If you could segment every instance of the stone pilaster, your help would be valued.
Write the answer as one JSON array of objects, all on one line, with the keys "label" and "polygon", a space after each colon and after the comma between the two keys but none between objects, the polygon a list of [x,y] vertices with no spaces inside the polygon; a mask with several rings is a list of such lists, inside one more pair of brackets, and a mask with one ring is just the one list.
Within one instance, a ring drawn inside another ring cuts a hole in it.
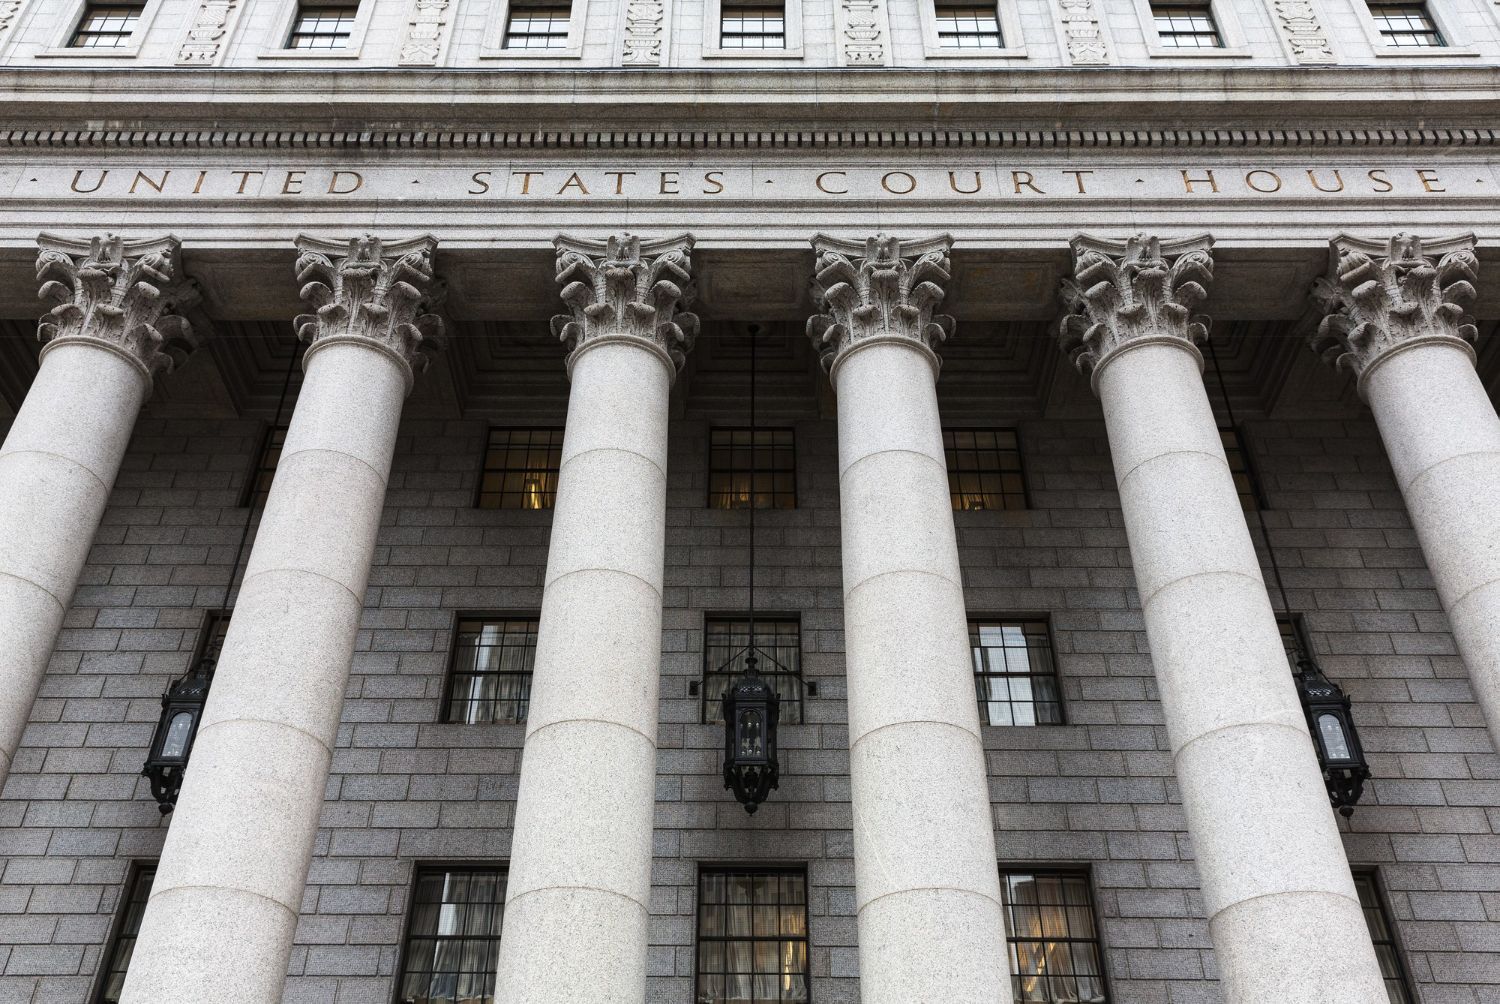
[{"label": "stone pilaster", "polygon": [[645,991],[655,779],[665,541],[668,410],[671,383],[693,341],[697,318],[686,311],[692,294],[689,236],[651,242],[623,234],[603,242],[558,237],[557,275],[569,313],[554,318],[553,328],[567,349],[571,388],[549,551],[515,821],[496,997],[511,1004],[587,1001],[593,1004],[641,1004]]},{"label": "stone pilaster", "polygon": [[39,371],[0,451],[0,785],[4,781],[124,455],[140,409],[151,393],[154,374],[174,368],[197,341],[186,314],[197,305],[197,288],[183,278],[178,241],[171,237],[135,242],[111,235],[80,241],[43,234],[36,268],[42,298],[55,304],[39,323],[38,336],[44,343]]},{"label": "stone pilaster", "polygon": [[125,1003],[267,1002],[280,999],[317,826],[390,470],[401,409],[422,351],[441,330],[428,307],[442,287],[432,272],[433,239],[384,243],[368,236],[346,243],[299,237],[297,275],[315,312],[297,319],[300,335],[306,342],[305,375],[217,668],[123,991]]},{"label": "stone pilaster", "polygon": [[[952,319],[938,314],[949,275],[948,236],[908,242],[882,235],[859,243],[816,237],[817,273],[813,288],[818,314],[809,319],[808,332],[829,371],[837,394],[844,604],[855,871],[861,990],[867,1004],[938,1000],[950,1004],[994,1004],[1012,999],[1006,959],[996,851],[968,639],[967,622],[935,384],[939,361],[934,349],[953,332]],[[921,667],[921,685],[912,687],[912,667]]]},{"label": "stone pilaster", "polygon": [[[1381,978],[1270,603],[1201,376],[1207,322],[1192,313],[1205,297],[1212,270],[1208,237],[1173,242],[1139,236],[1124,242],[1081,237],[1073,241],[1075,275],[1061,289],[1066,312],[1058,331],[1061,348],[1089,375],[1101,400],[1151,654],[1227,1004],[1283,999],[1306,1004],[1363,1004],[1383,998]],[[1314,942],[1319,946],[1317,966],[1298,965]]]},{"label": "stone pilaster", "polygon": [[1402,233],[1384,243],[1341,235],[1331,242],[1329,275],[1314,285],[1315,302],[1327,313],[1310,344],[1325,360],[1354,373],[1376,420],[1398,484],[1496,746],[1500,749],[1500,553],[1494,545],[1495,526],[1500,525],[1500,421],[1474,368],[1475,324],[1466,311],[1474,299],[1478,267],[1472,234],[1427,241]]}]

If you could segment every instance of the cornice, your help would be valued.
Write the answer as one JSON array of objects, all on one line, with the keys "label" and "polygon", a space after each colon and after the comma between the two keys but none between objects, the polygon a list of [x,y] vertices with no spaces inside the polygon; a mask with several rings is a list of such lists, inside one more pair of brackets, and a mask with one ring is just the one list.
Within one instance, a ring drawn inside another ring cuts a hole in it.
[{"label": "cornice", "polygon": [[[0,69],[0,148],[69,148],[679,149],[865,147],[1127,148],[1492,146],[1500,137],[1500,67],[1335,67],[740,70],[496,70],[112,68],[10,68]],[[284,128],[264,129],[269,118]]]}]

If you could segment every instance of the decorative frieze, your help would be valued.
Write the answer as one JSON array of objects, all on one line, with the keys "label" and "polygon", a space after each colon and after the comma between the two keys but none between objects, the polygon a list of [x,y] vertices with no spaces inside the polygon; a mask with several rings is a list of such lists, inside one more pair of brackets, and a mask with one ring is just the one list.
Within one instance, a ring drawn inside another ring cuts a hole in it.
[{"label": "decorative frieze", "polygon": [[1325,315],[1311,341],[1312,348],[1327,361],[1361,376],[1387,353],[1420,340],[1448,340],[1472,347],[1477,335],[1474,319],[1466,313],[1475,298],[1478,264],[1473,233],[1425,243],[1414,235],[1398,234],[1385,242],[1340,235],[1331,242],[1329,275],[1316,281],[1312,297]]},{"label": "decorative frieze", "polygon": [[1337,62],[1326,32],[1320,22],[1312,0],[1271,0],[1273,14],[1284,41],[1297,63],[1310,65],[1329,64]]},{"label": "decorative frieze", "polygon": [[665,0],[627,0],[624,10],[621,61],[623,66],[661,66],[664,61],[666,6]]},{"label": "decorative frieze", "polygon": [[399,61],[401,66],[432,66],[438,64],[450,29],[450,0],[414,0],[400,47]]},{"label": "decorative frieze", "polygon": [[560,295],[570,312],[552,317],[552,331],[569,351],[569,369],[579,352],[600,341],[633,340],[644,344],[668,358],[676,371],[682,368],[698,334],[698,317],[687,311],[697,293],[691,277],[691,253],[695,240],[689,235],[646,241],[629,233],[613,235],[603,242],[559,235],[556,241],[558,283],[563,287]]},{"label": "decorative frieze", "polygon": [[888,66],[890,62],[888,40],[890,35],[885,0],[840,0],[838,8],[839,57],[841,66],[864,67]]},{"label": "decorative frieze", "polygon": [[438,241],[429,235],[390,243],[370,235],[354,238],[346,243],[301,235],[294,241],[298,252],[296,270],[301,296],[316,312],[298,316],[294,322],[299,338],[309,344],[308,352],[331,340],[365,340],[397,357],[408,367],[407,390],[411,390],[414,374],[425,369],[431,352],[441,344],[444,323],[435,312],[447,289],[435,273],[433,259]]},{"label": "decorative frieze", "polygon": [[945,234],[917,241],[904,241],[881,233],[861,243],[819,235],[812,240],[817,263],[812,291],[818,313],[809,318],[807,331],[826,371],[832,371],[844,354],[876,341],[893,341],[915,346],[930,356],[934,369],[941,364],[936,350],[954,331],[953,317],[934,313],[946,296],[945,285],[951,277],[951,237]]},{"label": "decorative frieze", "polygon": [[0,38],[1,40],[16,21],[24,0],[0,0]]},{"label": "decorative frieze", "polygon": [[1058,0],[1057,17],[1062,27],[1067,57],[1071,65],[1107,65],[1111,62],[1109,48],[1098,12],[1092,0]]},{"label": "decorative frieze", "polygon": [[241,6],[241,0],[203,0],[196,8],[178,49],[176,64],[182,66],[212,66],[218,63],[231,29],[233,19]]},{"label": "decorative frieze", "polygon": [[1207,341],[1208,318],[1193,313],[1206,297],[1213,271],[1212,238],[1207,235],[1167,241],[1140,233],[1124,241],[1079,235],[1071,241],[1075,277],[1063,280],[1061,292],[1065,313],[1057,328],[1060,346],[1082,374],[1092,376],[1114,351],[1139,341],[1173,339],[1195,347]]},{"label": "decorative frieze", "polygon": [[142,241],[128,241],[114,234],[81,241],[43,233],[37,240],[40,249],[36,265],[40,297],[56,304],[39,322],[38,337],[47,347],[65,341],[89,342],[125,354],[150,374],[176,368],[195,347],[198,339],[187,315],[197,309],[202,297],[196,284],[182,275],[179,240],[171,236]]}]

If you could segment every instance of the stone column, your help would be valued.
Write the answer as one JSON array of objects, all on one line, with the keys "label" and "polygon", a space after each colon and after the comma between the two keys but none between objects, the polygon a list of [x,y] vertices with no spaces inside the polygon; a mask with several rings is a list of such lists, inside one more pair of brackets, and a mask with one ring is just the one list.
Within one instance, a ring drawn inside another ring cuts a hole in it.
[{"label": "stone column", "polygon": [[1500,749],[1500,475],[1500,420],[1474,368],[1476,328],[1465,309],[1474,301],[1477,266],[1472,233],[1444,240],[1424,242],[1401,234],[1384,243],[1341,235],[1331,243],[1329,276],[1316,284],[1314,297],[1326,315],[1311,343],[1324,358],[1355,373],[1359,394],[1370,405],[1414,527],[1496,748]]},{"label": "stone column", "polygon": [[949,276],[949,237],[903,242],[881,235],[859,244],[820,236],[814,239],[817,273],[813,291],[820,311],[807,326],[837,393],[848,708],[861,992],[865,1004],[992,1004],[1011,1000],[994,833],[935,381],[940,363],[935,350],[952,329],[952,318],[934,314]]},{"label": "stone column", "polygon": [[567,348],[572,383],[545,582],[527,732],[516,809],[496,999],[511,1004],[640,1004],[645,994],[660,667],[669,391],[696,333],[697,318],[683,310],[692,300],[689,236],[649,241],[621,234],[603,242],[558,237],[556,270],[569,313],[553,318],[553,328]]},{"label": "stone column", "polygon": [[1062,347],[1090,380],[1102,403],[1142,609],[1226,1004],[1368,1004],[1385,999],[1381,976],[1255,553],[1201,377],[1207,319],[1192,316],[1213,274],[1209,238],[1105,240],[1080,236],[1072,242],[1076,279],[1064,282],[1065,315],[1059,333]]},{"label": "stone column", "polygon": [[39,371],[0,451],[0,787],[4,782],[131,436],[140,409],[151,393],[154,373],[174,368],[196,341],[184,315],[199,301],[195,285],[182,277],[178,240],[172,237],[133,242],[114,236],[78,241],[43,234],[37,266],[41,297],[57,304],[40,322],[41,360]]},{"label": "stone column", "polygon": [[299,337],[307,343],[301,390],[239,594],[121,997],[128,1004],[267,1004],[281,997],[334,744],[404,399],[441,324],[427,309],[441,287],[433,274],[434,239],[427,237],[387,244],[370,236],[342,244],[300,236],[296,274],[315,312],[296,318]]}]

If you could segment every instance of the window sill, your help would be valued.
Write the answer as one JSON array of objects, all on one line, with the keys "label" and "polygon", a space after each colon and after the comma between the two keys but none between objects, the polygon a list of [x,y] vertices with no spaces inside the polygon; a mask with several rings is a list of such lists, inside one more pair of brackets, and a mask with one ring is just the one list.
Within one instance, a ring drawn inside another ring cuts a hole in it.
[{"label": "window sill", "polygon": [[1373,54],[1380,59],[1402,58],[1433,59],[1440,59],[1449,57],[1472,58],[1480,56],[1480,52],[1471,48],[1451,47],[1421,48],[1373,46]]},{"label": "window sill", "polygon": [[734,49],[706,48],[702,54],[703,59],[791,59],[800,60],[804,58],[804,49],[799,46],[794,48],[772,49]]},{"label": "window sill", "polygon": [[257,58],[263,60],[354,60],[359,58],[361,54],[360,48],[330,50],[303,50],[281,49],[266,51],[258,54]]},{"label": "window sill", "polygon": [[1226,47],[1207,49],[1196,49],[1165,47],[1154,45],[1147,45],[1148,56],[1153,59],[1177,58],[1188,59],[1210,59],[1251,58],[1254,54],[1245,47]]},{"label": "window sill", "polygon": [[35,57],[44,59],[61,58],[104,59],[108,58],[133,59],[139,56],[141,49],[139,45],[129,47],[105,48],[61,47],[48,49],[35,53]]},{"label": "window sill", "polygon": [[1024,45],[997,49],[964,49],[928,46],[925,53],[927,59],[969,59],[979,61],[986,61],[994,59],[1021,59],[1027,57],[1027,49]]},{"label": "window sill", "polygon": [[534,59],[562,59],[567,60],[580,59],[582,55],[582,45],[571,45],[566,47],[546,49],[522,49],[488,48],[480,51],[478,58],[482,60]]}]

